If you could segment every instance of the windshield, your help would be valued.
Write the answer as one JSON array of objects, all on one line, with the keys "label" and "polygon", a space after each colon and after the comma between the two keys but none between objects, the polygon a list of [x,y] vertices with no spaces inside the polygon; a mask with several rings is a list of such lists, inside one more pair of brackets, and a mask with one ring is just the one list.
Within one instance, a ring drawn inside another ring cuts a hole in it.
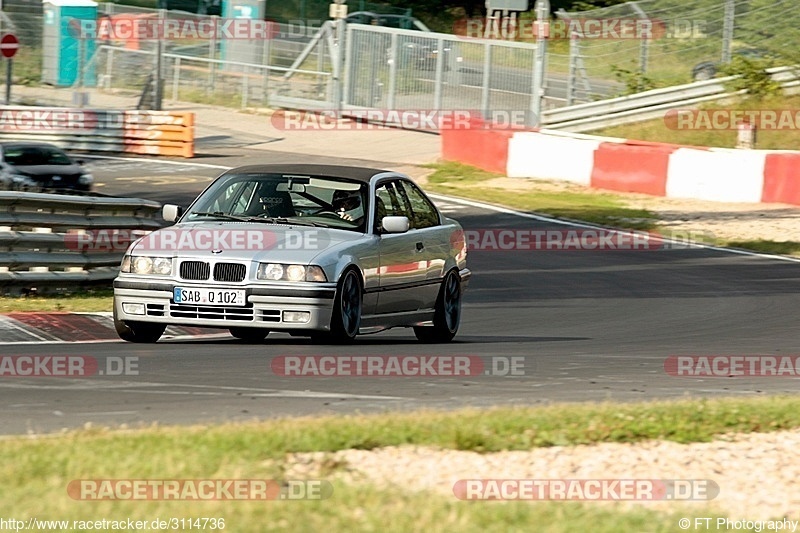
[{"label": "windshield", "polygon": [[367,195],[367,185],[357,181],[321,176],[304,176],[269,174],[245,174],[241,175],[227,175],[216,182],[202,194],[180,221],[191,222],[215,219],[219,220],[258,221],[287,224],[300,224],[343,229],[362,232],[366,231]]},{"label": "windshield", "polygon": [[73,163],[66,154],[57,148],[44,146],[13,146],[4,148],[3,157],[5,162],[12,165],[19,166],[50,165],[70,165]]}]

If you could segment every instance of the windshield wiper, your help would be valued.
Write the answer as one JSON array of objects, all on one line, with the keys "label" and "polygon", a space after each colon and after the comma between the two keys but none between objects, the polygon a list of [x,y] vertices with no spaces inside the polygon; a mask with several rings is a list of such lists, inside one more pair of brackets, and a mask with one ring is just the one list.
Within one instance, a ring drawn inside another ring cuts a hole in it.
[{"label": "windshield wiper", "polygon": [[221,212],[194,212],[189,214],[191,215],[204,216],[221,218],[222,219],[236,221],[241,222],[245,222],[249,221],[253,219],[253,217],[244,217],[226,214]]},{"label": "windshield wiper", "polygon": [[220,212],[195,212],[190,214],[192,215],[214,217],[222,219],[240,222],[253,222],[308,226],[319,227],[327,227],[327,226],[309,221],[302,221],[290,220],[285,217],[251,216],[240,216],[227,214]]},{"label": "windshield wiper", "polygon": [[272,223],[286,225],[293,225],[317,227],[327,227],[326,225],[317,223],[310,221],[299,219],[301,217],[271,217],[266,216],[262,217],[255,217],[257,221]]}]

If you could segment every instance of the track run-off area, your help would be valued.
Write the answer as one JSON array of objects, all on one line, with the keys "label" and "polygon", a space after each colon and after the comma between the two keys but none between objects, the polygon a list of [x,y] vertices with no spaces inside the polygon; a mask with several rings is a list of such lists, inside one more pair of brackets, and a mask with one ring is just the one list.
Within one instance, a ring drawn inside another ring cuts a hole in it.
[{"label": "track run-off area", "polygon": [[[441,409],[609,400],[632,401],[695,396],[751,396],[798,392],[798,380],[790,375],[752,377],[676,376],[669,365],[679,356],[716,357],[797,356],[797,324],[800,313],[800,263],[791,259],[710,247],[671,247],[651,250],[473,250],[467,258],[473,277],[465,296],[460,332],[453,343],[442,345],[420,344],[409,329],[363,336],[350,346],[313,345],[308,339],[273,333],[260,345],[242,343],[221,330],[197,337],[178,333],[153,345],[135,345],[120,341],[19,343],[0,345],[1,353],[11,356],[84,357],[96,363],[98,371],[89,377],[3,377],[0,381],[0,434],[47,432],[93,424],[182,424],[330,413],[376,412],[427,407]],[[131,158],[92,158],[88,164],[101,192],[187,205],[214,177],[229,167],[256,162],[275,163],[296,161],[296,155],[276,152],[269,156],[215,159],[200,162],[156,161]],[[432,374],[397,377],[317,375],[294,376],[278,371],[289,357],[326,356],[352,361],[365,356],[392,358],[440,356],[462,361],[482,361],[484,371],[457,376]],[[431,195],[445,214],[458,220],[466,230],[552,231],[581,225],[466,200]],[[310,163],[367,164],[359,161],[308,157]]]}]

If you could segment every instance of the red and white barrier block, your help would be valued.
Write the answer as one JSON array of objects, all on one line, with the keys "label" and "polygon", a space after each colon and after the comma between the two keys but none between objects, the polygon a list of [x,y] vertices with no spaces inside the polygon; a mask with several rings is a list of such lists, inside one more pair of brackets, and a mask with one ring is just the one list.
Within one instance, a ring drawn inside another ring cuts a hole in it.
[{"label": "red and white barrier block", "polygon": [[783,203],[800,205],[800,152],[693,147],[568,133],[548,130],[521,131],[478,129],[442,131],[442,157],[446,160],[463,162],[491,171],[506,173],[509,177],[534,178],[571,182],[608,190],[642,193],[659,196],[729,202],[756,202]]}]

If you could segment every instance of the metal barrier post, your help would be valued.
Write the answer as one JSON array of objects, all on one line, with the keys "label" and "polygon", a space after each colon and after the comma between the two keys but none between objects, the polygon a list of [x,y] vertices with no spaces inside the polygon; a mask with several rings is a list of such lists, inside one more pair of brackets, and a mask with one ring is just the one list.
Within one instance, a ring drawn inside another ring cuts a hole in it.
[{"label": "metal barrier post", "polygon": [[435,75],[434,98],[434,109],[438,111],[438,110],[442,109],[443,77],[444,65],[444,39],[440,37],[437,40],[437,58],[435,68],[436,68]]},{"label": "metal barrier post", "polygon": [[576,32],[572,32],[570,35],[569,71],[568,75],[567,84],[566,105],[569,106],[573,105],[575,100],[576,84],[578,65],[578,58],[580,54],[580,41]]},{"label": "metal barrier post", "polygon": [[398,39],[397,34],[392,34],[391,36],[390,57],[392,60],[389,66],[389,82],[387,99],[388,103],[388,109],[395,109],[395,98],[397,78],[397,61]]},{"label": "metal barrier post", "polygon": [[249,86],[249,80],[248,82],[249,74],[249,67],[245,66],[243,69],[242,79],[241,100],[241,108],[247,107],[248,100]]},{"label": "metal barrier post", "polygon": [[735,23],[735,0],[726,0],[725,4],[722,47],[721,62],[725,64],[729,63],[731,60]]},{"label": "metal barrier post", "polygon": [[[213,33],[211,41],[210,40],[209,56],[212,60],[216,59],[217,37],[217,32],[219,25],[219,21],[217,15],[212,17],[215,29]],[[209,70],[209,80],[207,88],[207,96],[214,92],[216,80],[216,63],[212,61]]]},{"label": "metal barrier post", "polygon": [[174,58],[173,69],[173,83],[172,100],[176,102],[179,98],[180,71],[181,69],[181,57]]},{"label": "metal barrier post", "polygon": [[547,38],[541,30],[543,25],[548,23],[550,15],[550,5],[549,0],[537,0],[536,7],[536,16],[540,31],[538,33],[533,73],[533,86],[531,106],[532,116],[532,123],[529,125],[535,127],[541,125],[541,120],[542,102],[544,94],[544,87],[545,67],[547,44]]},{"label": "metal barrier post", "polygon": [[110,90],[112,87],[113,65],[114,49],[109,47],[110,48],[106,48],[107,52],[106,69],[106,90]]},{"label": "metal barrier post", "polygon": [[481,108],[483,113],[488,117],[490,108],[490,98],[492,53],[493,49],[491,43],[487,41],[484,45],[483,72],[481,92]]},{"label": "metal barrier post", "polygon": [[346,42],[345,36],[346,23],[344,17],[335,21],[336,29],[336,52],[333,56],[335,61],[333,66],[334,84],[334,108],[337,113],[337,117],[341,113],[343,102],[343,77],[345,65],[351,63],[350,61],[345,62],[345,47],[349,48],[349,42]]}]

